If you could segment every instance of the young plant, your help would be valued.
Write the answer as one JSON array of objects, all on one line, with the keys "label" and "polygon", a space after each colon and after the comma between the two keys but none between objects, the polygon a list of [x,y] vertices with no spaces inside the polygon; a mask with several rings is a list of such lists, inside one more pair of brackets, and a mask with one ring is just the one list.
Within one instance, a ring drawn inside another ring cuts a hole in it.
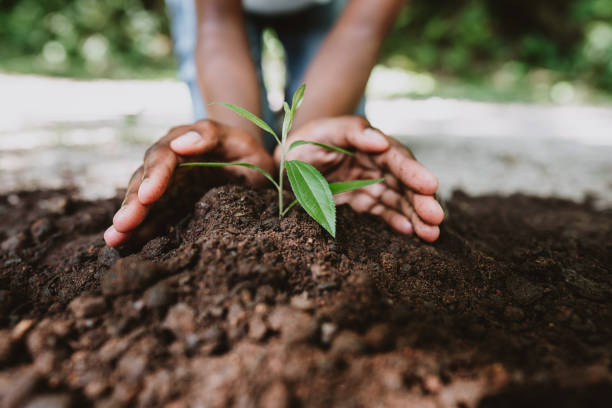
[{"label": "young plant", "polygon": [[[274,186],[278,192],[279,218],[283,217],[293,206],[299,203],[309,215],[335,238],[336,230],[336,210],[333,195],[357,189],[380,182],[384,178],[329,183],[315,167],[305,162],[297,160],[285,161],[286,153],[301,145],[310,144],[351,156],[355,154],[342,148],[316,142],[300,140],[293,142],[287,150],[286,143],[288,134],[291,129],[296,111],[302,102],[306,85],[302,85],[293,95],[291,107],[285,101],[283,105],[285,114],[280,138],[266,122],[243,108],[229,103],[213,103],[226,106],[272,135],[280,146],[281,152],[278,180],[277,182],[268,172],[252,164],[243,162],[194,162],[181,164],[181,166],[199,166],[212,167],[241,166],[253,169],[265,176]],[[296,199],[285,207],[283,201],[283,185],[285,169]]]}]

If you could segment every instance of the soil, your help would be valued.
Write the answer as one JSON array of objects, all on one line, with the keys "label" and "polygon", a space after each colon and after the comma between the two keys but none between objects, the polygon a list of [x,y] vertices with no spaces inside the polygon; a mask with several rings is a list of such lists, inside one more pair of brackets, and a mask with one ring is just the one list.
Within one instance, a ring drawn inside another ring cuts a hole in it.
[{"label": "soil", "polygon": [[279,223],[273,191],[227,185],[210,189],[187,215],[141,247],[105,248],[102,236],[121,200],[79,201],[70,190],[41,191],[0,196],[0,213],[3,225],[0,235],[0,407],[59,407],[226,407],[407,407],[608,407],[612,398],[612,211],[596,211],[591,204],[518,195],[470,197],[457,191],[447,204],[448,214],[439,241],[432,245],[394,233],[378,219],[339,206],[337,240],[333,239],[298,207]]}]

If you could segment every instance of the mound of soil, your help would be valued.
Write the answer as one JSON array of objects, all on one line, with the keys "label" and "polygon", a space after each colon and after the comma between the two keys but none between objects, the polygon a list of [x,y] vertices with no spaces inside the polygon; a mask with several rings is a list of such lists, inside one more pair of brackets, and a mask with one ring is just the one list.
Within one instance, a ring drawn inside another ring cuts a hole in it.
[{"label": "mound of soil", "polygon": [[512,407],[516,406],[605,407],[612,399],[612,213],[595,211],[590,204],[517,195],[470,197],[457,192],[447,204],[449,215],[439,241],[432,245],[394,233],[380,220],[339,206],[337,241],[333,239],[298,207],[279,223],[273,191],[224,186],[208,190],[189,215],[141,248],[106,248],[100,234],[109,225],[120,200],[86,202],[73,199],[70,191],[21,193],[0,197],[3,226],[0,236],[0,406],[190,407],[370,407]]}]

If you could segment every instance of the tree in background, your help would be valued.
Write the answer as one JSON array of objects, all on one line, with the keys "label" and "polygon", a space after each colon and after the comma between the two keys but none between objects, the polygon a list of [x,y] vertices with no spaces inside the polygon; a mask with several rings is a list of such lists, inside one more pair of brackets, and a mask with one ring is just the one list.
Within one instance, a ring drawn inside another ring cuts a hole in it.
[{"label": "tree in background", "polygon": [[[612,0],[460,0],[451,2],[443,0],[413,0],[403,10],[386,43],[384,59],[388,65],[471,81],[490,76],[493,82],[508,82],[533,79],[548,81],[579,81],[612,93]],[[0,3],[0,70],[84,77],[135,77],[168,76],[174,68],[164,0],[49,0],[44,2],[33,0],[5,0]]]}]

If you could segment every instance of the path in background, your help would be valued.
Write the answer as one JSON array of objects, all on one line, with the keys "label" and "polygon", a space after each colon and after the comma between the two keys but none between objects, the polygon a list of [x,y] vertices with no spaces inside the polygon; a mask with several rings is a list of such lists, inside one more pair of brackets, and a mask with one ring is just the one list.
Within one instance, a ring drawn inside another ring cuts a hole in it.
[{"label": "path in background", "polygon": [[[485,103],[434,98],[419,100],[401,98],[390,100],[371,100],[367,106],[368,117],[374,125],[406,142],[420,160],[439,177],[441,196],[446,197],[457,187],[474,194],[493,192],[505,193],[522,192],[581,200],[585,194],[595,194],[601,206],[612,207],[612,107],[553,106]],[[86,81],[0,74],[0,193],[21,189],[76,185],[87,199],[113,195],[117,188],[124,187],[131,173],[140,164],[145,148],[173,126],[190,122],[191,110],[188,92],[182,83],[171,81]]]}]

